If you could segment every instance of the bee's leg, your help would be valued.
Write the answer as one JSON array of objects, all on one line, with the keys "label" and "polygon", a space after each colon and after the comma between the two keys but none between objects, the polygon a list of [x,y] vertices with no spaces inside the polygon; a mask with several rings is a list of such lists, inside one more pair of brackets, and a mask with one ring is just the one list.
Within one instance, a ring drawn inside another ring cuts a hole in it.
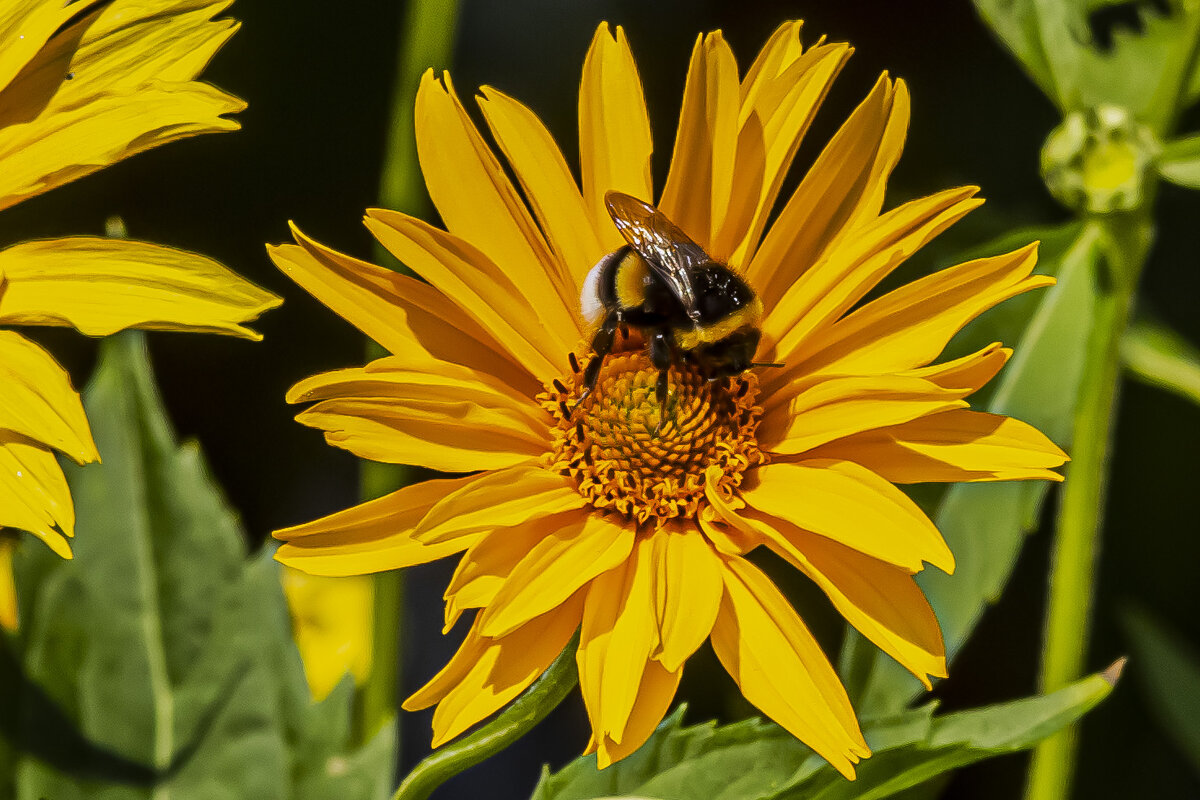
[{"label": "bee's leg", "polygon": [[615,334],[620,323],[620,312],[614,310],[604,320],[594,336],[591,345],[594,354],[585,368],[582,383],[584,388],[572,409],[572,414],[591,393],[594,389],[605,358],[612,350]]},{"label": "bee's leg", "polygon": [[669,383],[669,371],[673,358],[673,346],[670,331],[665,329],[661,329],[654,332],[650,338],[649,351],[652,364],[659,370],[656,385],[656,397],[660,410],[660,418],[655,430],[655,434],[660,432],[664,422]]}]

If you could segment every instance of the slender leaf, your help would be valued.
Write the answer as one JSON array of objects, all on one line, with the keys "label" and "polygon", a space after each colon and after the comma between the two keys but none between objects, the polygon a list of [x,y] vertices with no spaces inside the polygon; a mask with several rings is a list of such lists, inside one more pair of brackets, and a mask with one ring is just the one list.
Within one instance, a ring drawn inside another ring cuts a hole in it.
[{"label": "slender leaf", "polygon": [[1157,167],[1160,175],[1167,180],[1186,188],[1200,189],[1200,135],[1195,135],[1167,143],[1157,161]]},{"label": "slender leaf", "polygon": [[[956,556],[957,570],[952,576],[927,568],[917,578],[935,610],[942,628],[948,657],[952,658],[961,648],[986,607],[999,597],[1013,568],[1026,534],[1035,527],[1041,506],[1051,485],[1043,481],[958,484],[946,491],[934,519]],[[1001,374],[988,410],[1028,421],[1064,447],[1069,444],[1077,388],[1086,351],[1095,296],[1094,272],[1099,254],[1095,229],[1084,228],[1057,267],[1058,283],[1046,291],[1017,346],[1013,359]],[[859,707],[875,714],[901,708],[922,690],[921,685],[892,660],[877,655]]]},{"label": "slender leaf", "polygon": [[1134,322],[1127,331],[1122,343],[1122,356],[1126,367],[1133,376],[1144,382],[1167,390],[1200,405],[1200,350],[1194,346],[1174,330],[1162,323],[1140,318]]},{"label": "slender leaf", "polygon": [[665,721],[647,743],[633,755],[601,772],[596,769],[595,755],[579,758],[557,773],[544,772],[532,800],[575,800],[619,796],[687,800],[697,798],[729,800],[861,800],[884,797],[916,786],[948,770],[989,757],[1025,749],[1077,719],[1110,693],[1115,676],[1092,676],[1050,695],[934,718],[932,705],[864,723],[864,734],[875,755],[857,765],[857,781],[851,782],[774,724],[750,720],[719,728],[711,724],[682,727],[682,708]]},{"label": "slender leaf", "polygon": [[[78,515],[74,561],[63,561],[40,547],[24,547],[16,564],[23,633],[15,658],[28,689],[20,694],[12,740],[17,747],[16,795],[21,798],[213,798],[374,797],[385,793],[390,760],[374,754],[375,743],[361,753],[347,753],[349,692],[344,690],[313,706],[292,637],[276,564],[268,552],[247,561],[239,522],[212,481],[195,444],[177,445],[156,393],[141,334],[126,334],[104,341],[97,371],[83,398],[104,463],[67,469]],[[316,792],[307,786],[339,787]],[[113,765],[133,765],[122,774]]]},{"label": "slender leaf", "polygon": [[1200,776],[1200,652],[1179,634],[1145,611],[1134,608],[1122,614],[1122,622],[1133,651],[1134,672],[1142,692],[1154,717]]}]

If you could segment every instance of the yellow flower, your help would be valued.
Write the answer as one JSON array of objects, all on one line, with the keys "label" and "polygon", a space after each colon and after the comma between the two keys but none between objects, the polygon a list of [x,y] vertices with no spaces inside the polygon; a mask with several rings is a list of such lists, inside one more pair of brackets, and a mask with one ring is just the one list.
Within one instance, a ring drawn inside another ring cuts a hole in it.
[{"label": "yellow flower", "polygon": [[348,672],[359,683],[364,682],[370,672],[372,660],[372,582],[364,576],[330,577],[311,575],[285,566],[280,577],[292,619],[294,636],[302,661],[309,686],[315,700],[324,699]]},{"label": "yellow flower", "polygon": [[[238,129],[238,123],[222,116],[245,108],[243,102],[193,78],[238,27],[233,21],[211,19],[229,4],[223,0],[84,0],[69,4],[56,0],[5,3],[0,10],[0,210],[146,149],[187,136]],[[194,254],[142,242],[85,237],[23,242],[0,251],[0,331],[0,510],[0,527],[30,531],[68,559],[75,514],[55,449],[82,464],[99,459],[80,400],[63,368],[42,348],[6,325],[70,326],[94,337],[130,328],[221,332],[252,339],[261,337],[240,324],[279,304],[278,298],[246,282],[212,260]],[[0,623],[13,628],[17,620],[8,565],[12,540],[0,539]]]},{"label": "yellow flower", "polygon": [[708,252],[744,275],[766,308],[757,359],[785,365],[708,383],[690,367],[673,368],[666,410],[655,401],[656,373],[637,338],[624,340],[605,362],[595,393],[575,410],[591,332],[580,316],[580,289],[592,265],[624,243],[603,204],[609,189],[652,201],[650,131],[640,80],[622,30],[600,26],[584,65],[579,101],[582,189],[545,127],[529,109],[493,88],[482,88],[479,105],[520,192],[467,116],[447,77],[424,76],[416,104],[417,148],[428,189],[448,232],[392,210],[367,211],[370,231],[427,284],[335,252],[294,231],[297,244],[269,248],[281,270],[394,354],[366,366],[314,376],[291,389],[290,402],[317,401],[298,418],[361,457],[471,475],[421,483],[318,521],[279,531],[279,560],[306,571],[333,575],[392,570],[464,552],[445,595],[447,631],[465,610],[475,614],[464,644],[448,665],[404,704],[412,710],[436,703],[434,745],[457,735],[523,691],[581,628],[577,667],[601,768],[631,753],[649,737],[673,699],[686,659],[707,639],[748,700],[852,778],[854,763],[869,753],[842,685],[801,618],[746,553],[765,545],[813,580],[858,630],[923,680],[946,674],[943,646],[935,617],[912,577],[927,562],[949,572],[955,561],[935,526],[893,483],[1048,478],[1066,455],[1022,422],[969,410],[965,398],[995,375],[1011,353],[997,344],[962,359],[930,365],[964,323],[1007,297],[1053,281],[1034,275],[1035,247],[952,267],[866,302],[867,294],[911,253],[980,203],[973,188],[953,189],[881,212],[886,181],[900,154],[910,114],[907,88],[884,75],[829,143],[769,226],[785,173],[821,100],[850,52],[845,44],[800,45],[798,21],[780,26],[743,78],[720,32],[699,38],[691,58],[675,149],[657,206]]}]

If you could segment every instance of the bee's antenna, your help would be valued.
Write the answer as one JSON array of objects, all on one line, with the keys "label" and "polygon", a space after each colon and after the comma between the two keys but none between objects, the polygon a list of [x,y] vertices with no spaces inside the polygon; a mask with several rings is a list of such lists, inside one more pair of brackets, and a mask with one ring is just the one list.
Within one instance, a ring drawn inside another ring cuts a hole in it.
[{"label": "bee's antenna", "polygon": [[752,362],[751,365],[753,367],[766,367],[781,368],[785,366],[785,362]]}]

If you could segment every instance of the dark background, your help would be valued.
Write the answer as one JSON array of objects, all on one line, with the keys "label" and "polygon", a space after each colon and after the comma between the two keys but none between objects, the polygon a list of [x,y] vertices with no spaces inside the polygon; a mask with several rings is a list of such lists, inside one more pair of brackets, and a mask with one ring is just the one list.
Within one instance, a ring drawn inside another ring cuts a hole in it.
[{"label": "dark background", "polygon": [[[241,132],[184,141],[135,158],[0,214],[0,245],[35,237],[102,232],[107,215],[121,214],[131,236],[206,253],[287,299],[256,326],[267,338],[259,344],[212,336],[151,334],[151,348],[165,398],[181,435],[200,439],[215,471],[257,545],[270,530],[314,518],[356,502],[357,459],[325,445],[319,434],[295,424],[282,396],[290,384],[317,371],[361,364],[364,343],[354,329],[285,280],[264,255],[263,244],[285,241],[290,218],[323,243],[369,259],[372,243],[359,218],[375,202],[404,3],[242,0],[230,12],[245,25],[205,74],[209,81],[249,101]],[[804,18],[807,43],[823,33],[857,48],[807,140],[821,142],[865,94],[882,69],[909,81],[914,116],[905,156],[892,182],[889,204],[965,182],[981,185],[990,202],[952,234],[975,244],[1013,224],[1064,220],[1036,174],[1038,149],[1058,115],[962,0],[927,2],[620,2],[543,0],[467,1],[462,5],[453,74],[463,98],[484,82],[517,96],[542,116],[568,155],[576,150],[576,96],[582,60],[598,21],[625,25],[645,84],[656,141],[659,186],[671,145],[688,56],[696,33],[722,27],[744,69],[771,31],[785,18]],[[1194,582],[1200,560],[1199,409],[1159,391],[1126,381],[1122,397],[1089,668],[1098,670],[1129,650],[1118,621],[1122,609],[1137,603],[1195,642],[1200,642],[1200,604]],[[1086,719],[1076,797],[1200,798],[1200,781],[1145,709],[1133,662],[1117,692]],[[1048,562],[1048,535],[1032,536],[1003,601],[989,612],[938,694],[949,710],[1033,694]],[[1200,343],[1200,244],[1193,233],[1200,206],[1195,195],[1166,186],[1159,201],[1162,230],[1144,281],[1143,303]],[[556,766],[575,756],[587,742],[582,707],[575,696],[523,743],[447,785],[437,796],[527,797],[544,758]],[[411,570],[404,686],[411,691],[436,671],[454,647],[437,633],[448,564]],[[732,683],[703,651],[691,665],[682,692],[691,702],[690,721],[745,713]],[[1021,795],[1026,755],[997,759],[957,774],[945,797],[1010,798]],[[95,343],[67,330],[36,332],[83,385],[94,359]],[[427,752],[429,713],[402,715],[404,770]]]}]

